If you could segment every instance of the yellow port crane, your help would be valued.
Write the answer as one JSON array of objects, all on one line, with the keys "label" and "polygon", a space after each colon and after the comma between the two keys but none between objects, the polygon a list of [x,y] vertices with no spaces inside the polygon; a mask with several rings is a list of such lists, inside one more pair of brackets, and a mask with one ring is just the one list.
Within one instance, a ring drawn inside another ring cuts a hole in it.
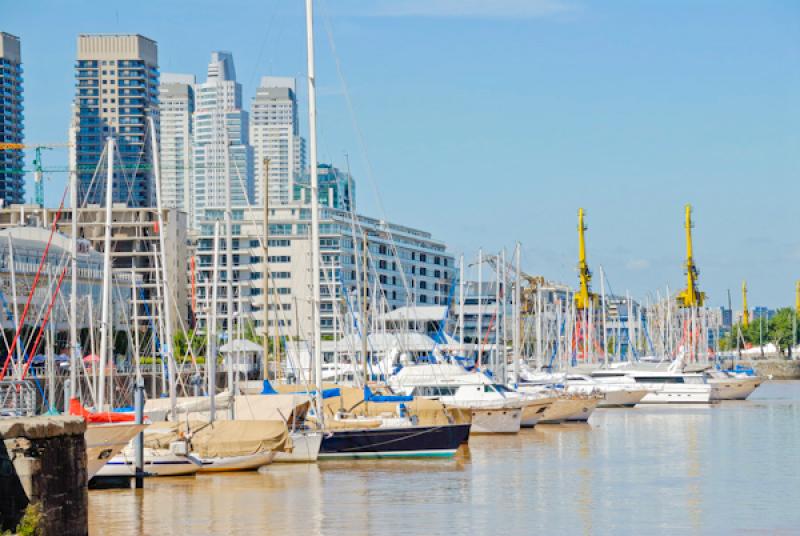
[{"label": "yellow port crane", "polygon": [[749,327],[749,313],[747,301],[747,290],[746,281],[742,281],[742,299],[743,305],[742,326],[745,328]]},{"label": "yellow port crane", "polygon": [[[68,143],[40,144],[4,143],[0,143],[0,151],[20,151],[29,148],[34,149],[35,156],[33,162],[34,170],[35,196],[35,203],[41,207],[44,206],[43,172],[46,171],[42,165],[41,153],[43,149],[53,149],[59,147],[69,147]],[[24,173],[24,170],[13,170],[19,173]]]},{"label": "yellow port crane", "polygon": [[692,236],[691,232],[692,226],[691,214],[692,210],[691,205],[687,204],[685,209],[686,258],[685,266],[687,279],[687,287],[677,295],[677,301],[679,306],[687,308],[702,307],[706,298],[705,293],[699,291],[697,283],[699,273],[695,265],[693,257],[693,251]]},{"label": "yellow port crane", "polygon": [[796,314],[800,316],[800,280],[797,280],[796,285]]},{"label": "yellow port crane", "polygon": [[590,290],[591,275],[586,258],[585,235],[587,228],[584,223],[584,209],[580,208],[578,212],[579,259],[578,269],[579,273],[580,287],[574,298],[575,300],[575,305],[578,310],[584,310],[589,308],[589,305],[595,301],[596,297]]}]

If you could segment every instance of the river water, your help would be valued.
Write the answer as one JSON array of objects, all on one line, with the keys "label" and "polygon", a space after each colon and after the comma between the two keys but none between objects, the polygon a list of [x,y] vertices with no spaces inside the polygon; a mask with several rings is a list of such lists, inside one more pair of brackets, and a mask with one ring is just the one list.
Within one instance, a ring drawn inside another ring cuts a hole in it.
[{"label": "river water", "polygon": [[395,535],[440,534],[628,534],[800,534],[800,382],[770,382],[760,387],[747,402],[728,402],[708,407],[609,409],[596,411],[587,425],[540,426],[513,436],[473,436],[454,459],[349,461],[322,462],[318,464],[272,464],[257,472],[145,480],[145,490],[94,490],[89,493],[91,534],[299,534]]}]

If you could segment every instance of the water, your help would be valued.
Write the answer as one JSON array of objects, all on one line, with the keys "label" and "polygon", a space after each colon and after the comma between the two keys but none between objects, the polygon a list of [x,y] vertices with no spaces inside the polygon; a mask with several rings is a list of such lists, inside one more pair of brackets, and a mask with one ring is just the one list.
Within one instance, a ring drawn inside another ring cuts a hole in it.
[{"label": "water", "polygon": [[748,402],[726,402],[712,407],[611,409],[595,411],[589,425],[543,426],[512,436],[474,436],[456,459],[348,461],[298,465],[273,464],[258,472],[146,480],[144,490],[90,491],[91,534],[349,534],[531,534],[545,530],[557,534],[800,534],[800,382],[774,382],[763,385]]}]

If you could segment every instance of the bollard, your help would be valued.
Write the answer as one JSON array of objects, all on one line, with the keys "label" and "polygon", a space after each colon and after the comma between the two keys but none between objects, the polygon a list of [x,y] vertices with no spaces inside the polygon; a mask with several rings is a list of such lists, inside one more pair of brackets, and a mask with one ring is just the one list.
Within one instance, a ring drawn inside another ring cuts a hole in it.
[{"label": "bollard", "polygon": [[[139,432],[135,439],[135,463],[136,467],[135,482],[135,486],[138,490],[143,488],[144,466],[144,455],[143,451],[144,447],[143,432]],[[144,386],[142,381],[138,380],[135,387],[135,420],[136,424],[143,424],[144,390]]]},{"label": "bollard", "polygon": [[71,388],[71,381],[68,377],[64,382],[64,397],[63,414],[68,415],[69,413],[69,408]]}]

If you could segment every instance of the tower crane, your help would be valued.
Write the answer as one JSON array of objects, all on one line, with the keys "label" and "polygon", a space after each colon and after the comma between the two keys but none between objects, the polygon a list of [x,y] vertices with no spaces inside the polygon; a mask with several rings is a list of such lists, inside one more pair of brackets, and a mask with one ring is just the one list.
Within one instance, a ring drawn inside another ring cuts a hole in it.
[{"label": "tower crane", "polygon": [[699,273],[693,260],[692,227],[691,213],[693,208],[688,203],[685,208],[686,257],[685,266],[687,281],[687,286],[684,290],[680,292],[676,298],[679,306],[686,308],[702,307],[706,298],[705,293],[699,291],[697,283]]},{"label": "tower crane", "polygon": [[742,325],[745,329],[749,327],[749,311],[747,301],[747,290],[746,281],[742,281],[742,294],[743,308]]},{"label": "tower crane", "polygon": [[[0,143],[0,151],[20,151],[29,148],[34,149],[34,155],[33,166],[35,189],[35,203],[41,207],[44,207],[44,195],[43,174],[45,170],[42,165],[42,150],[49,150],[61,147],[69,147],[69,143],[39,144],[5,143]],[[13,170],[17,172],[24,173],[24,170]],[[46,170],[49,171],[58,171],[56,170]]]},{"label": "tower crane", "polygon": [[592,275],[586,259],[585,234],[587,228],[584,223],[584,209],[580,208],[578,212],[579,261],[578,268],[579,273],[580,287],[578,291],[575,295],[575,305],[578,310],[584,310],[589,308],[590,303],[595,302],[596,296],[590,290],[590,284]]}]

